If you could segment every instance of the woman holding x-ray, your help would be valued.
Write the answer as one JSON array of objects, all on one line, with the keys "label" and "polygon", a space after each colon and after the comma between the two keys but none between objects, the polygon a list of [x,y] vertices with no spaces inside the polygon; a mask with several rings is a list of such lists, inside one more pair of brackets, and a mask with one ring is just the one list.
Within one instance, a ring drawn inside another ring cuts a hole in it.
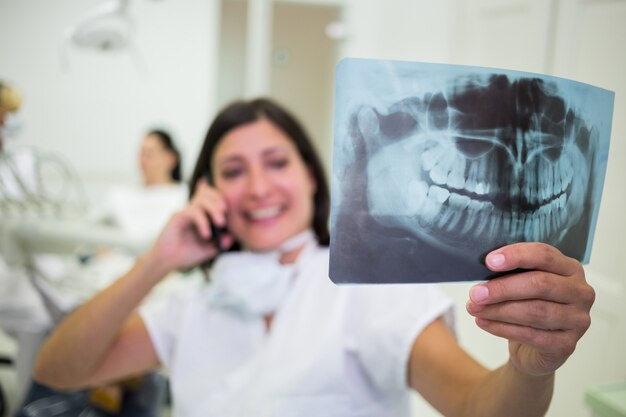
[{"label": "woman holding x-ray", "polygon": [[[488,370],[471,358],[459,345],[449,327],[451,300],[431,285],[335,286],[328,278],[328,191],[320,164],[304,131],[290,114],[269,100],[236,103],[221,111],[209,130],[192,179],[193,195],[187,208],[173,216],[151,249],[125,275],[66,319],[42,348],[35,375],[42,382],[64,388],[90,386],[163,366],[170,371],[175,416],[309,415],[314,416],[409,416],[408,390],[415,389],[446,416],[543,416],[551,399],[555,372],[567,359],[589,325],[594,294],[579,263],[545,244],[523,243],[500,248],[486,256],[491,271],[515,271],[471,288],[467,309],[482,329],[509,340],[510,361],[495,370]],[[152,287],[171,271],[210,262],[209,281],[161,304],[136,308]],[[223,229],[217,242],[212,239],[211,224]]]}]

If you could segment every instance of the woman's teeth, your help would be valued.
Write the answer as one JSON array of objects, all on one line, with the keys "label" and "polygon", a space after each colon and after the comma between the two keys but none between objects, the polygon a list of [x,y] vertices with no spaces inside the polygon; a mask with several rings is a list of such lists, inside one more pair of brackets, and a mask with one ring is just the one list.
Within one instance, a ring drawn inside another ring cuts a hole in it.
[{"label": "woman's teeth", "polygon": [[281,209],[278,205],[273,207],[269,207],[252,211],[249,212],[250,218],[253,220],[262,220],[274,217],[280,213]]}]

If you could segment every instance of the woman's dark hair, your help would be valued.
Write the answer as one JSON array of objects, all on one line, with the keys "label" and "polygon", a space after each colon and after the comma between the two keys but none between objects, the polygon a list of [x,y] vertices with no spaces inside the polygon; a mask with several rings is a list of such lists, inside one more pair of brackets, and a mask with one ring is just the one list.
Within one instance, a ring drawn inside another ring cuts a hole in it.
[{"label": "woman's dark hair", "polygon": [[170,173],[170,177],[176,182],[181,182],[182,178],[182,166],[181,157],[180,153],[173,140],[170,134],[163,130],[159,129],[155,129],[149,131],[146,136],[152,135],[158,138],[158,139],[164,148],[175,155],[176,159],[176,164],[172,169]]},{"label": "woman's dark hair", "polygon": [[314,201],[314,209],[312,227],[319,243],[326,246],[329,242],[328,222],[330,206],[330,199],[328,187],[322,165],[309,137],[304,128],[296,118],[276,102],[266,98],[259,98],[249,101],[236,101],[224,108],[216,117],[208,130],[190,182],[190,198],[193,194],[197,183],[203,176],[209,180],[212,167],[212,158],[217,144],[228,132],[240,126],[251,123],[264,118],[268,120],[285,133],[288,138],[292,140],[303,160],[310,170],[316,183],[316,191],[313,197]]}]

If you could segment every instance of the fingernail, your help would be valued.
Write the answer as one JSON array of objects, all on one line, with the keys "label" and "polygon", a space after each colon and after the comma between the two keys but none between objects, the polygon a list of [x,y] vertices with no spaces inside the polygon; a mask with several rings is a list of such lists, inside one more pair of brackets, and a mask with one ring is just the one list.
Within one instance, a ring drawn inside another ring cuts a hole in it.
[{"label": "fingernail", "polygon": [[472,301],[476,303],[480,303],[484,301],[488,298],[489,294],[489,292],[488,288],[484,285],[476,285],[470,289],[470,297]]},{"label": "fingernail", "polygon": [[493,267],[497,267],[502,266],[505,262],[505,257],[503,254],[499,253],[492,253],[487,256],[487,263]]}]

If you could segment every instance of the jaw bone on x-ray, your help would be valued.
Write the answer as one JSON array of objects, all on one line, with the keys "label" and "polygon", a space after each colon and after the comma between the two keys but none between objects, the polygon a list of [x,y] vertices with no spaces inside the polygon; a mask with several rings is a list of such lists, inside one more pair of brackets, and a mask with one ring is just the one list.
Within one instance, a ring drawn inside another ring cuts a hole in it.
[{"label": "jaw bone on x-ray", "polygon": [[335,129],[335,147],[331,217],[331,278],[336,282],[418,282],[475,280],[492,276],[480,260],[489,251],[512,242],[529,241],[545,242],[584,262],[588,262],[606,166],[614,93],[577,82],[534,74],[483,68],[403,62],[347,59],[338,66]]}]

